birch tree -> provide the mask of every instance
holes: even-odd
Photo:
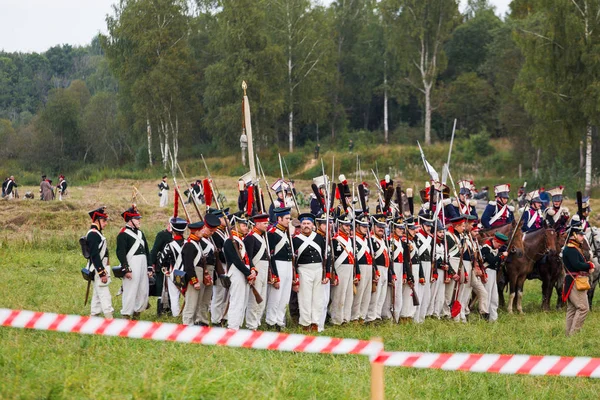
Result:
[[[288,148],[291,153],[294,147],[294,124],[295,112],[300,104],[312,103],[323,97],[326,92],[326,84],[315,85],[319,80],[326,81],[330,62],[329,54],[332,49],[331,35],[326,34],[328,30],[324,16],[324,9],[320,7],[311,7],[310,0],[267,0],[266,5],[270,11],[267,16],[269,23],[269,30],[273,37],[273,42],[283,47],[285,52],[287,75],[286,90],[287,128]],[[299,98],[297,94],[307,82],[315,91],[304,91],[305,95]]]
[[[434,90],[438,74],[446,68],[447,61],[444,52],[443,45],[449,38],[453,30],[461,20],[457,0],[383,0],[382,7],[386,24],[390,30],[390,38],[391,50],[400,61],[406,73],[405,82],[419,92],[422,96],[425,114],[424,121],[425,144],[431,144],[432,95]]]
[[[585,177],[585,192],[588,196],[591,190],[592,172],[592,143],[593,127],[599,123],[600,101],[600,61],[597,48],[600,43],[600,5],[599,1],[583,0],[539,0],[533,2],[532,11],[517,29],[517,41],[525,57],[525,63],[519,77],[517,89],[527,111],[535,121],[534,141],[539,145],[552,150],[553,158],[562,154],[566,151],[577,152],[580,138],[585,137],[586,146]],[[548,140],[551,134],[553,140]]]

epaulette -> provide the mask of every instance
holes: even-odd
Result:
[[[473,199],[471,199],[470,201],[469,199],[469,203],[472,207],[476,207],[477,205],[477,200]]]
[[[510,212],[514,212],[515,208],[514,206],[508,205],[508,207],[507,207]]]
[[[119,233],[124,233],[126,229],[126,227],[123,227],[120,231]]]
[[[450,203],[451,205],[451,199],[447,198],[445,199],[443,199],[442,204],[445,206],[449,205]]]
[[[489,201],[488,204],[489,205],[495,206],[496,205],[496,201]]]
[[[276,228],[276,226],[275,225],[271,227],[268,231],[268,232],[273,233],[275,232]]]
[[[452,203],[451,203],[454,207],[458,208],[459,207],[457,199],[453,198],[452,199]]]

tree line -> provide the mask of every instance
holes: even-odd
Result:
[[[598,123],[600,4],[590,0],[512,0],[509,13],[501,19],[487,0],[470,0],[462,13],[456,0],[337,0],[326,6],[307,0],[120,0],[107,17],[107,34],[94,38],[89,46],[74,48],[68,45],[56,46],[41,54],[0,53],[0,120],[1,158],[35,159],[54,170],[84,163],[111,165],[135,162],[144,165],[192,156],[198,148],[221,150],[240,147],[242,80],[248,81],[255,144],[260,150],[277,144],[291,151],[308,143],[334,143],[353,138],[371,137],[382,143],[414,143],[416,138],[427,144],[449,138],[456,117],[459,137],[508,138],[526,169],[531,168],[535,173],[564,171],[568,177],[584,168],[590,182],[594,165],[591,158]]]

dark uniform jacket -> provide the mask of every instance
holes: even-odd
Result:
[[[91,225],[91,230],[87,235],[86,239],[88,243],[90,252],[90,261],[93,265],[98,275],[101,277],[105,275],[106,271],[102,262],[104,258],[108,259],[108,249],[107,247],[102,259],[101,256],[101,249],[102,243],[105,240],[100,232],[95,225]]]
[[[121,269],[125,272],[131,272],[127,259],[127,255],[131,248],[136,244],[136,240],[125,231],[129,230],[137,236],[140,231],[143,244],[143,246],[139,246],[133,255],[145,255],[147,259],[148,264],[150,264],[150,258],[147,241],[144,234],[139,230],[126,225],[117,236],[117,257],[121,265]],[[149,265],[147,270],[152,271],[152,266]]]
[[[591,267],[589,263],[585,261],[580,244],[573,240],[570,240],[563,250],[562,257],[566,272],[564,281],[563,292],[563,301],[567,301],[572,289],[577,290],[573,288],[574,278],[580,275],[587,275]]]
[[[278,224],[269,230],[268,233],[269,246],[271,253],[271,259],[274,261],[292,261],[293,258],[291,244],[290,246],[288,231]],[[275,263],[272,262],[273,274],[278,277],[278,271]]]
[[[172,233],[166,230],[158,232],[154,242],[153,247],[150,253],[150,263],[155,267],[156,279],[155,284],[150,286],[149,291],[149,296],[161,296],[163,287],[164,276],[158,261],[159,256],[169,242],[173,240]]]

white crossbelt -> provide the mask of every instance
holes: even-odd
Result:
[[[379,244],[379,247],[375,253],[373,257],[376,259],[380,257],[383,253],[383,252],[387,250],[387,249],[383,240],[375,236],[373,236],[374,240]]]
[[[297,235],[296,238],[297,238],[303,242],[301,246],[297,249],[297,255],[298,259],[299,259],[301,255],[308,247],[309,246],[313,247],[319,254],[322,258],[321,249],[321,248],[314,240],[317,234],[316,232],[312,232],[308,237],[304,235]]]
[[[96,232],[101,238],[101,243],[99,247],[99,255],[101,260],[105,257],[107,248],[106,242],[106,238],[97,230],[93,229],[91,229],[86,233],[86,238],[92,232]],[[87,268],[89,271],[93,267],[93,263],[91,259],[91,257],[88,261],[88,265]]]
[[[529,214],[529,219],[527,225],[528,228],[531,228],[536,221],[539,214],[540,218],[541,216],[540,210],[535,210],[534,214],[533,215]]]
[[[490,219],[489,224],[491,225],[494,223],[503,216],[507,209],[508,205],[506,204]],[[497,204],[496,207],[497,209]]]
[[[252,232],[253,236],[260,242],[260,247],[258,251],[252,259],[252,264],[253,266],[257,266],[259,261],[261,260],[266,250],[266,244],[264,238],[260,235],[255,232]]]
[[[334,264],[335,267],[338,267],[343,264],[344,261],[348,258],[349,254],[351,254],[353,250],[352,244],[341,236],[337,236],[336,239],[340,245],[344,248],[344,252],[341,253],[335,261]]]
[[[126,228],[124,232],[136,240],[136,243],[132,246],[127,254],[126,258],[131,258],[137,251],[140,247],[143,248],[144,244],[142,238],[142,233],[139,229],[136,235],[132,230]]]
[[[425,236],[420,233],[417,233],[419,240],[422,244],[422,245],[418,247],[418,253],[420,257],[423,253],[431,248],[431,243],[432,237],[430,236],[425,237]]]
[[[289,245],[289,241],[288,237],[283,231],[279,229],[275,229],[275,233],[276,233],[283,239],[278,242],[276,246],[273,255],[278,254],[281,249],[287,244]]]

